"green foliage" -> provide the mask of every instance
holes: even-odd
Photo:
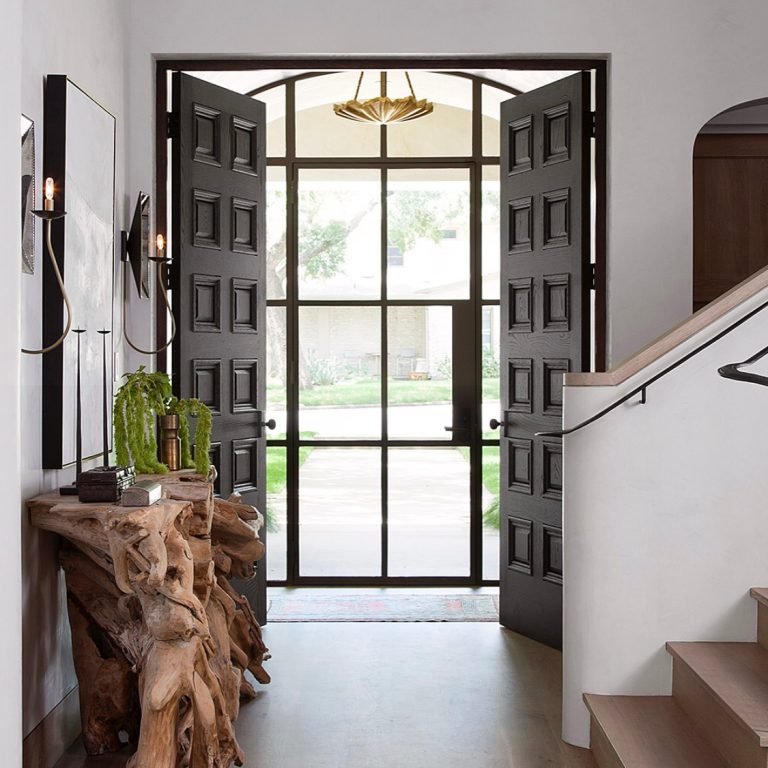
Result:
[[[499,362],[492,349],[488,347],[483,347],[482,356],[482,374],[483,378],[497,378],[500,374],[500,367]]]
[[[499,498],[497,495],[489,504],[483,512],[483,523],[484,527],[498,530],[500,525],[499,508]]]
[[[451,220],[459,216],[465,216],[468,208],[468,197],[464,194],[453,194],[440,191],[402,190],[390,194],[388,205],[388,236],[389,244],[396,246],[404,253],[412,249],[419,237],[429,239],[436,243],[442,238],[442,231]]]
[[[116,393],[113,410],[116,457],[119,465],[128,465],[133,463],[138,473],[155,474],[168,473],[168,467],[157,459],[156,418],[161,415],[179,415],[179,435],[181,439],[181,465],[185,468],[193,468],[200,474],[207,475],[209,470],[209,454],[212,425],[212,414],[206,405],[195,399],[177,399],[172,393],[170,378],[163,372],[148,372],[141,365],[137,371],[124,375],[125,381]],[[188,416],[197,417],[195,436],[196,448],[196,461],[191,457]]]
[[[442,377],[449,380],[452,376],[452,362],[449,356],[445,355],[440,359],[436,365],[436,370],[438,374]]]
[[[194,468],[198,474],[208,475],[210,464],[210,447],[212,427],[212,415],[210,409],[203,403],[197,399],[192,398],[178,399],[174,397],[167,403],[167,413],[171,415],[175,414],[179,416],[179,436],[181,444],[180,459],[182,468]],[[195,433],[195,446],[194,459],[191,452],[189,421],[189,416],[197,418]]]
[[[167,374],[160,372],[148,373],[143,365],[138,370],[124,376],[126,380],[116,394],[113,411],[115,430],[115,442],[118,465],[126,465],[133,463],[139,473],[159,474],[168,472],[168,467],[158,461],[155,425],[156,415],[165,413],[165,403],[171,396],[171,385]]]
[[[326,358],[319,358],[314,353],[310,353],[307,357],[306,363],[307,379],[311,386],[326,386],[335,384],[341,379],[341,373],[338,365],[334,360]]]
[[[333,220],[324,224],[302,229],[300,237],[301,249],[299,255],[299,260],[308,276],[314,278],[328,278],[334,276],[344,263],[348,231],[343,221]]]

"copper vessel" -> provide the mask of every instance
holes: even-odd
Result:
[[[170,471],[176,471],[181,469],[180,462],[180,439],[178,435],[179,423],[179,415],[166,415],[159,417],[160,435],[161,461],[168,466]]]

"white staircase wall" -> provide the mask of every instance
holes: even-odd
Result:
[[[639,397],[564,440],[564,530],[565,564],[564,609],[564,739],[581,747],[589,744],[589,720],[581,693],[650,695],[671,693],[671,662],[663,647],[666,641],[705,640],[750,641],[756,638],[755,604],[748,596],[749,587],[768,584],[768,387],[722,379],[716,369],[726,363],[743,360],[768,344],[768,308],[648,388],[646,405],[639,404]],[[564,426],[571,427],[600,410],[768,299],[768,291],[762,292],[619,386],[567,386],[564,398]],[[768,358],[751,370],[768,374]]]

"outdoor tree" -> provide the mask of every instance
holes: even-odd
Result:
[[[298,203],[298,262],[300,272],[308,279],[329,279],[342,272],[347,258],[350,236],[379,204],[379,196],[359,194],[346,187],[321,191],[309,189],[300,191]],[[454,194],[430,190],[398,190],[389,193],[387,203],[388,243],[404,253],[412,249],[420,238],[438,242],[446,225],[467,209],[467,197],[465,193]],[[286,194],[283,188],[268,189],[267,209],[268,221],[267,232],[278,232],[278,236],[268,242],[267,261],[268,285],[279,289],[279,295],[270,298],[284,298],[287,275]],[[269,342],[270,378],[285,382],[286,316],[284,311],[269,312]],[[312,382],[305,376],[299,385],[304,389],[311,388]],[[306,374],[307,367],[300,348],[300,370]],[[346,214],[343,219],[337,215],[340,210]]]

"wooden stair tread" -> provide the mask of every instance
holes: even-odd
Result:
[[[704,642],[667,642],[667,651],[689,667],[737,722],[752,733],[761,746],[768,746],[768,652],[756,643]]]
[[[593,717],[593,723],[599,727],[615,751],[621,768],[727,768],[727,764],[697,732],[694,725],[670,696],[612,696],[585,694],[584,700]]]
[[[750,589],[750,596],[758,602],[768,607],[768,588],[762,588],[754,587]]]

